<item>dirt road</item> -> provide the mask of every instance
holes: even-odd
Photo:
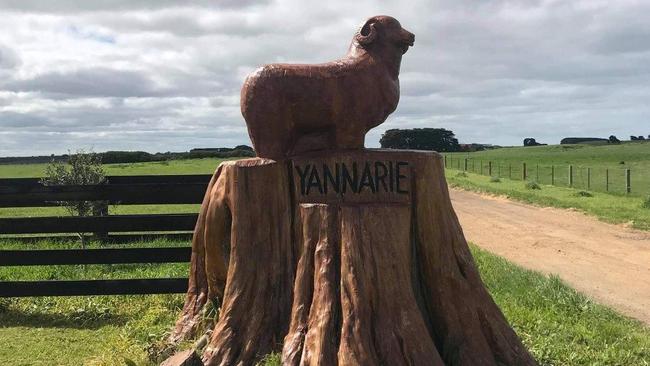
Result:
[[[650,324],[650,233],[601,222],[596,219],[574,211],[551,208],[542,208],[511,201],[504,198],[487,196],[460,190],[451,190],[452,203],[462,225],[466,238],[481,247],[506,258],[527,268],[558,275],[570,285],[601,303],[611,306],[622,313]]]

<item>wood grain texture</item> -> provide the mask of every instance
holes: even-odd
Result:
[[[221,310],[208,345],[202,356],[205,365],[251,365],[270,351],[282,352],[283,365],[532,365],[536,364],[489,295],[482,282],[449,199],[441,157],[434,153],[408,151],[352,150],[279,161],[258,158],[222,163],[207,193],[195,232],[190,285],[184,310],[171,337],[176,342],[194,333],[197,315],[207,299],[221,300]],[[357,162],[406,162],[404,194],[388,189],[373,190],[369,182],[364,188],[358,180],[355,192],[319,192],[317,182],[312,185],[318,194],[303,196],[295,165],[307,162],[318,166]],[[374,175],[375,189],[379,179]]]

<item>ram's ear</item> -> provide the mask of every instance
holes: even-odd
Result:
[[[359,44],[363,46],[371,44],[375,40],[377,36],[376,20],[373,18],[369,18],[359,30],[356,36],[356,39]]]

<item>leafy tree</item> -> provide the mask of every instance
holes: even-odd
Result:
[[[94,153],[88,153],[83,150],[78,150],[75,154],[70,154],[67,163],[52,161],[46,168],[45,177],[41,179],[41,183],[46,186],[75,185],[91,185],[100,184],[105,181],[105,175],[101,163],[101,159],[99,155]],[[94,214],[104,214],[107,210],[107,202],[103,201],[62,201],[58,204],[66,208],[70,215],[77,216],[88,216]],[[82,247],[86,248],[83,233],[78,233],[82,242]]]
[[[251,147],[247,145],[238,145],[233,149],[235,150],[252,151],[254,151],[255,150]]]
[[[545,144],[539,143],[534,139],[536,138],[525,138],[523,142],[523,145],[526,146],[536,146],[547,145]]]
[[[441,128],[417,128],[413,129],[391,129],[386,131],[381,137],[380,142],[382,148],[399,149],[434,150],[441,152],[449,152],[460,151],[460,146],[452,131]]]
[[[619,144],[620,142],[620,140],[614,135],[610,135],[608,141],[609,139],[609,143],[615,144]]]

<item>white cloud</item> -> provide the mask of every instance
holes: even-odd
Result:
[[[323,62],[343,56],[357,27],[368,15],[391,14],[416,35],[416,44],[403,58],[401,79],[402,97],[398,110],[366,138],[367,145],[376,146],[381,132],[390,127],[443,127],[452,129],[462,141],[519,145],[524,137],[535,137],[538,141],[552,143],[567,135],[647,135],[650,112],[650,3],[632,0],[608,1],[581,0],[475,1],[466,0],[362,1],[307,2],[296,0],[256,1],[197,1],[182,3],[167,1],[102,1],[82,2],[69,0],[53,2],[27,1],[0,1],[3,20],[0,26],[0,156],[59,153],[80,148],[163,151],[184,150],[198,146],[229,146],[249,142],[238,105],[239,91],[245,75],[261,64],[275,62]]]

